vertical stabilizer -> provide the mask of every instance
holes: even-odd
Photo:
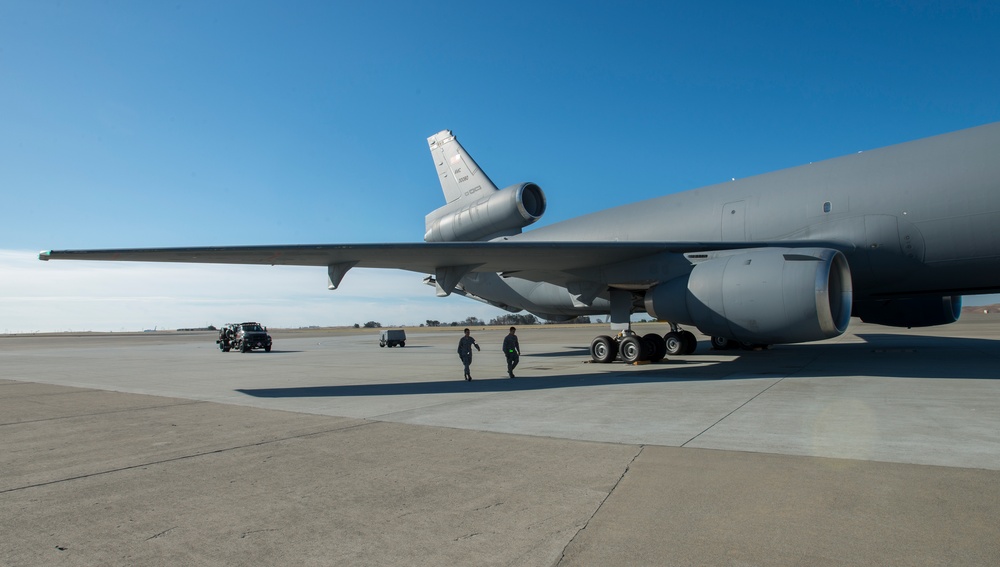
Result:
[[[430,149],[438,172],[443,193],[447,204],[463,198],[475,197],[480,198],[498,190],[497,188],[460,144],[450,130],[444,130],[428,138]]]

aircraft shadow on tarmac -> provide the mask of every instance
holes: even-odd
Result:
[[[716,353],[727,358],[714,358],[712,350],[688,360],[672,360],[644,366],[625,367],[618,363],[606,365],[608,372],[531,377],[531,366],[522,365],[521,377],[514,379],[502,377],[502,370],[491,368],[474,369],[474,373],[486,377],[467,382],[458,377],[449,380],[376,384],[247,389],[235,390],[246,395],[263,398],[347,397],[484,392],[508,392],[630,384],[793,378],[820,378],[846,376],[937,379],[998,379],[997,362],[1000,357],[1000,341],[986,339],[858,334],[866,343],[785,345],[761,352],[729,351]],[[571,356],[579,355],[580,348],[572,346]],[[542,353],[541,356],[561,356],[561,353]]]
[[[523,354],[521,358],[533,358],[556,357],[585,357],[590,355],[590,351],[588,348],[575,346],[566,346],[564,351]]]

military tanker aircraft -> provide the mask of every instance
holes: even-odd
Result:
[[[329,289],[336,289],[351,267],[392,268],[422,273],[441,297],[455,293],[514,312],[525,310],[551,321],[586,315],[609,315],[612,333],[594,338],[590,354],[596,362],[658,360],[669,354],[691,354],[696,347],[695,335],[681,326],[693,326],[710,337],[713,348],[754,347],[828,339],[844,333],[852,315],[870,323],[901,327],[943,325],[959,319],[962,295],[1000,292],[1000,122],[607,209],[524,232],[546,212],[546,197],[539,185],[524,181],[499,190],[447,129],[427,138],[447,204],[426,215],[424,242],[44,251],[39,259],[326,266]],[[631,314],[645,312],[670,326],[668,333],[638,335],[630,329]]]

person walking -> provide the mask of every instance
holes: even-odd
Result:
[[[464,376],[466,381],[471,381],[470,366],[472,362],[472,347],[475,347],[477,351],[481,350],[475,339],[470,334],[470,329],[464,328],[464,336],[459,340],[457,352],[464,365]]]
[[[512,326],[509,331],[509,333],[504,339],[502,349],[507,361],[507,370],[509,378],[515,378],[513,371],[519,361],[520,350],[518,338],[515,334],[516,328]]]

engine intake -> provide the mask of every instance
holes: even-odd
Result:
[[[425,221],[426,230],[424,239],[428,242],[471,241],[520,233],[521,229],[537,221],[546,210],[546,199],[540,187],[533,183],[521,183],[490,193],[476,200],[461,198],[427,215]]]
[[[837,250],[821,248],[766,248],[743,251],[721,251],[694,266],[689,274],[653,287],[645,294],[646,311],[661,320],[695,326],[704,333],[751,343],[774,344],[813,341],[835,337],[846,331],[851,314],[852,286],[849,265],[843,254]]]

